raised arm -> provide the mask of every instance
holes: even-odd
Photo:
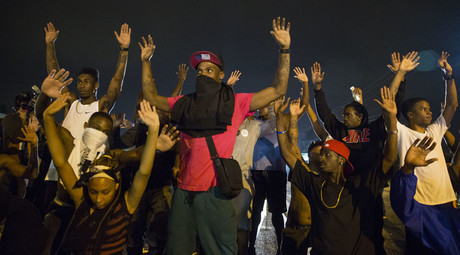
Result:
[[[121,92],[126,69],[128,58],[128,52],[130,43],[131,35],[131,29],[128,24],[124,23],[121,27],[120,32],[114,31],[115,36],[119,44],[120,50],[114,75],[111,80],[106,94],[99,99],[99,111],[110,113],[113,107]]]
[[[447,62],[447,58],[451,55],[446,52],[442,52],[441,56],[438,62],[440,67],[444,73],[445,85],[445,107],[443,113],[442,113],[447,125],[449,127],[458,106],[457,92],[453,74],[452,66]]]
[[[301,154],[300,150],[298,146],[298,118],[299,120],[301,114],[305,111],[306,105],[301,105],[300,100],[301,99],[297,99],[292,101],[290,107],[290,120],[288,132],[288,135],[291,146],[291,151],[295,154],[297,158],[301,158]]]
[[[251,101],[250,107],[250,111],[256,110],[268,104],[286,93],[289,76],[290,60],[290,54],[289,52],[291,40],[289,32],[290,28],[290,23],[285,21],[285,18],[281,19],[279,16],[277,19],[273,19],[273,30],[270,32],[280,47],[280,51],[279,62],[274,81],[272,86],[264,89],[254,94]]]
[[[392,60],[393,64],[391,68],[389,69],[395,72],[395,76],[391,83],[389,88],[394,95],[398,92],[399,87],[401,83],[405,79],[405,75],[409,72],[415,69],[419,64],[419,62],[420,56],[418,56],[418,52],[412,51],[407,54],[403,57],[402,61],[399,62],[399,52],[398,54],[394,53],[392,55]]]
[[[55,46],[55,42],[59,34],[59,30],[56,30],[53,23],[49,22],[46,27],[44,27],[45,34],[46,54],[46,64],[48,75],[54,70],[60,70],[58,62],[56,55]],[[68,88],[66,86],[61,88],[53,88],[43,91],[42,87],[42,92],[37,99],[35,107],[36,107],[36,114],[41,122],[43,113],[50,103],[52,98],[57,98],[63,93],[69,92]],[[69,99],[70,103],[77,99],[77,96],[72,92],[70,92],[70,98]],[[65,112],[65,116],[69,109],[66,105]]]
[[[74,189],[73,188],[78,179],[73,170],[71,166],[68,162],[68,155],[64,146],[64,144],[61,138],[58,134],[58,126],[57,126],[54,118],[55,114],[64,108],[67,103],[66,102],[69,95],[68,93],[64,93],[61,97],[57,98],[45,111],[43,115],[44,121],[45,132],[47,139],[47,143],[53,160],[60,177],[62,180],[67,191],[73,200],[76,204],[78,206],[81,201],[83,196],[83,192],[82,188],[78,188]],[[51,73],[47,79],[51,77]]]
[[[154,79],[152,75],[151,66],[150,60],[153,54],[155,47],[152,37],[148,34],[148,41],[142,36],[143,46],[139,41],[139,45],[141,49],[142,71],[142,86],[144,98],[151,104],[160,109],[164,111],[170,112],[171,110],[169,106],[167,98],[162,96],[158,95]]]
[[[282,155],[285,161],[292,170],[294,168],[297,160],[296,154],[292,151],[291,144],[289,140],[287,131],[289,124],[284,117],[284,110],[287,108],[289,100],[287,102],[281,105],[281,107],[275,107],[276,113],[277,136],[280,149]]]
[[[384,87],[380,89],[381,97],[381,101],[374,99],[378,104],[382,110],[386,129],[387,131],[386,140],[384,148],[382,167],[382,171],[386,175],[396,161],[397,157],[397,142],[398,144],[397,135],[397,120],[396,116],[397,112],[397,109],[395,101],[395,96],[390,89],[384,86]]]
[[[53,70],[60,70],[56,55],[55,48],[55,42],[58,36],[60,30],[56,30],[52,22],[48,22],[46,27],[44,27],[45,34],[46,52],[46,64],[48,75]]]
[[[177,74],[178,76],[178,80],[175,88],[171,95],[171,97],[174,97],[180,95],[183,87],[184,82],[186,78],[189,67],[186,66],[186,64],[183,64],[179,65]]]
[[[139,112],[140,117],[144,123],[148,126],[148,134],[146,139],[146,143],[142,153],[140,165],[138,170],[135,175],[131,188],[125,193],[125,197],[128,210],[131,214],[135,211],[139,203],[147,185],[153,165],[156,149],[159,127],[159,118],[157,113],[155,107],[150,107],[150,104],[146,100],[142,100],[140,107],[141,109]]]
[[[241,76],[241,72],[238,70],[236,70],[232,72],[228,80],[227,81],[227,85],[232,86],[238,81],[239,81],[239,77]]]
[[[305,68],[295,67],[293,70],[296,75],[294,77],[298,79],[302,84],[301,93],[301,102],[300,100],[301,105],[303,105],[308,106],[304,108],[305,110],[306,111],[309,105],[309,93],[308,78],[305,71]],[[301,115],[299,115],[299,118],[302,117],[303,111]]]

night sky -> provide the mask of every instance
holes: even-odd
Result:
[[[407,76],[407,97],[426,97],[431,104],[434,120],[438,115],[444,94],[444,85],[441,72],[436,66],[437,56],[443,50],[451,53],[450,63],[454,69],[454,74],[460,76],[460,1],[421,0],[395,1],[333,1],[329,0],[299,1],[171,1],[2,1],[0,29],[2,34],[1,47],[2,92],[0,98],[2,104],[12,105],[15,95],[35,84],[39,85],[46,76],[44,31],[43,27],[51,20],[60,33],[55,45],[60,66],[69,70],[74,78],[82,67],[96,67],[101,73],[99,96],[104,94],[113,75],[120,48],[113,33],[126,21],[132,28],[132,33],[128,64],[122,93],[113,112],[126,113],[128,118],[132,118],[137,95],[141,88],[141,73],[140,50],[137,44],[141,37],[151,34],[157,47],[152,60],[153,73],[160,94],[168,96],[177,82],[177,66],[182,63],[189,64],[190,53],[200,50],[218,51],[225,59],[227,79],[231,71],[237,69],[243,73],[235,88],[236,92],[256,92],[272,84],[278,60],[278,47],[269,33],[272,19],[278,16],[285,17],[291,22],[291,68],[298,66],[309,68],[314,61],[320,62],[326,74],[323,85],[329,104],[337,115],[341,116],[342,106],[352,100],[349,86],[354,85],[364,90],[364,102],[373,120],[381,113],[373,99],[379,96],[379,88],[390,83],[393,75],[386,66],[393,51],[404,53],[413,50],[423,52],[420,67]],[[301,85],[291,72],[288,93],[288,97],[297,97]],[[184,94],[194,91],[195,70],[189,70],[183,89]],[[302,117],[301,132],[308,138],[313,138],[307,117]],[[451,130],[457,135],[460,124],[459,114],[455,115]],[[76,92],[75,81],[69,88]]]

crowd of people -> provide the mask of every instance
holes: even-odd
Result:
[[[460,194],[460,157],[458,141],[448,129],[458,106],[457,91],[448,52],[441,53],[438,63],[443,73],[445,96],[441,115],[433,122],[430,104],[425,98],[406,98],[406,75],[419,65],[418,52],[392,53],[390,68],[395,75],[389,86],[380,88],[380,98],[374,100],[383,113],[379,118],[370,121],[360,88],[352,89],[353,99],[343,107],[343,121],[330,110],[323,88],[326,74],[317,61],[312,66],[310,80],[304,68],[294,67],[293,72],[302,85],[300,98],[292,100],[285,98],[290,72],[290,23],[279,17],[273,20],[271,33],[279,48],[279,60],[272,85],[256,93],[234,93],[233,87],[242,73],[234,70],[225,83],[223,56],[209,51],[197,51],[191,55],[190,65],[196,72],[195,93],[180,95],[189,69],[186,64],[179,64],[177,85],[170,96],[159,96],[152,72],[151,61],[156,46],[150,34],[140,42],[142,86],[133,107],[135,114],[132,123],[122,114],[111,113],[116,101],[120,97],[131,43],[131,28],[125,23],[115,35],[120,50],[114,73],[105,95],[98,97],[99,73],[96,68],[82,68],[76,79],[76,94],[69,73],[58,65],[55,47],[59,32],[50,21],[45,28],[47,76],[38,90],[20,93],[15,99],[15,111],[3,117],[2,150],[0,157],[0,254],[186,254],[256,254],[257,233],[265,200],[271,213],[277,241],[277,254],[386,254],[382,232],[385,213],[382,192],[390,181],[391,206],[406,228],[405,254],[460,254],[460,209],[456,209],[456,194]],[[318,138],[308,148],[308,161],[304,159],[298,144],[298,121],[305,112]],[[444,139],[454,155],[451,161],[445,158],[441,146]],[[291,182],[291,199],[288,208],[286,201],[287,180]],[[310,103],[311,90],[314,96],[315,108]],[[55,117],[63,112],[62,123]],[[400,123],[401,112],[407,124]],[[282,215],[287,212],[287,222]]]

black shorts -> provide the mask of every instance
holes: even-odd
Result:
[[[267,198],[269,212],[274,213],[283,213],[287,211],[286,202],[286,191],[287,177],[285,171],[277,170],[265,170],[261,171],[257,170],[251,170],[252,179],[253,179],[255,188],[254,205],[254,212],[261,211],[263,206],[263,201]]]

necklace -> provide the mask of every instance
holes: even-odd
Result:
[[[321,189],[320,194],[321,200],[324,206],[330,209],[336,208],[338,206],[340,199],[342,193],[344,188],[344,184],[342,187],[340,193],[339,191],[339,196],[338,196],[336,204],[333,206],[329,206],[324,202],[322,193],[323,187],[326,181],[327,180],[324,180],[321,186]]]

